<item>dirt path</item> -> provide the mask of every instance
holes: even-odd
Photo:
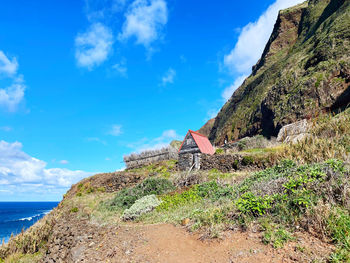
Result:
[[[284,249],[277,250],[261,242],[261,237],[259,233],[227,232],[223,240],[201,241],[198,236],[190,233],[184,228],[166,224],[154,225],[126,225],[117,227],[99,226],[76,220],[75,224],[68,224],[62,223],[55,227],[55,238],[49,241],[50,249],[43,262],[139,262],[162,263],[167,262],[171,263],[184,262],[188,263],[225,262],[253,263],[302,262],[310,262],[315,259],[319,259],[330,253],[329,245],[305,234],[298,234],[298,244],[291,242],[286,245]],[[70,225],[75,227],[66,227]]]

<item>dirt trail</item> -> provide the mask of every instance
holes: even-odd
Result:
[[[48,253],[42,262],[137,262],[162,263],[167,262],[171,263],[184,262],[188,263],[235,262],[243,263],[292,262],[307,262],[327,256],[331,252],[328,245],[306,234],[298,233],[297,243],[290,242],[282,249],[277,250],[262,243],[260,233],[226,232],[223,240],[201,241],[198,235],[191,234],[183,227],[177,227],[168,224],[152,225],[122,225],[117,227],[92,225],[88,221],[76,220],[63,222],[55,226],[53,238],[49,242],[49,249]]]

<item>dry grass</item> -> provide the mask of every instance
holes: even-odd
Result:
[[[313,120],[312,127],[310,131],[310,135],[299,142],[295,144],[289,144],[276,156],[280,159],[286,158],[294,160],[299,163],[306,163],[321,162],[330,159],[338,159],[343,160],[346,162],[350,162],[350,109],[338,115],[334,116],[330,114],[325,114]]]
[[[21,233],[16,236],[11,238],[8,243],[1,246],[0,249],[0,259],[3,259],[11,255],[32,254],[36,253],[44,248],[47,241],[52,231],[54,225],[60,216],[57,209],[54,209],[52,212],[40,220],[34,225],[26,231]],[[4,261],[7,262],[21,262],[21,261]],[[29,261],[22,261],[25,262]]]

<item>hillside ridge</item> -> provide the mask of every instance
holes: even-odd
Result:
[[[270,38],[259,61],[253,66],[252,73],[234,93],[218,114],[209,135],[210,140],[216,144],[222,144],[225,140],[232,141],[248,136],[261,134],[267,137],[276,136],[281,127],[292,122],[317,115],[322,111],[336,111],[344,109],[350,101],[350,61],[349,57],[350,43],[350,1],[328,0],[309,0],[309,1],[289,9],[280,11],[277,20]]]

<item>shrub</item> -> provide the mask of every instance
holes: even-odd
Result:
[[[250,192],[247,192],[242,195],[236,202],[237,209],[242,213],[246,214],[250,214],[254,216],[257,216],[265,214],[272,206],[273,198],[267,195],[263,197],[257,196],[256,196]]]
[[[110,201],[106,204],[111,208],[130,208],[135,202],[137,200],[145,196],[155,194],[153,195],[158,195],[166,193],[174,190],[175,188],[172,183],[168,180],[164,178],[148,178],[141,183],[135,186],[136,187],[126,188],[117,193],[115,197]]]
[[[247,166],[253,164],[254,162],[254,160],[252,156],[243,156],[242,160],[241,162],[243,166]]]
[[[175,193],[170,195],[166,195],[162,197],[162,204],[157,208],[160,210],[167,210],[192,202],[196,202],[205,198],[209,199],[212,201],[216,201],[220,199],[220,198],[232,196],[232,188],[227,186],[222,186],[218,184],[214,181],[212,181],[199,184],[194,186],[188,190],[181,193]]]
[[[152,211],[155,207],[159,206],[161,202],[157,198],[154,194],[152,195],[145,196],[138,200],[129,208],[123,211],[122,218],[124,220],[132,220],[148,212]]]
[[[340,208],[336,208],[330,214],[327,220],[328,228],[329,235],[332,236],[334,242],[340,246],[340,247],[349,251],[350,251],[350,217],[349,212],[345,210]]]
[[[287,242],[294,239],[292,235],[292,234],[282,227],[279,227],[276,229],[269,227],[271,228],[266,229],[266,230],[263,235],[263,242],[266,244],[272,244],[274,248],[282,248],[286,242]]]
[[[225,224],[229,222],[229,219],[227,215],[229,211],[225,208],[217,207],[218,208],[214,208],[203,211],[201,210],[195,210],[191,216],[193,222],[194,222],[191,228],[193,230],[195,230],[200,229],[204,227],[208,229],[209,231],[209,236],[213,238],[215,238],[219,236],[218,229],[221,225],[225,226]]]
[[[74,207],[70,209],[70,212],[73,213],[77,213],[78,212],[78,208],[76,207]]]
[[[224,149],[220,148],[218,148],[215,150],[215,154],[223,154],[224,153]]]

